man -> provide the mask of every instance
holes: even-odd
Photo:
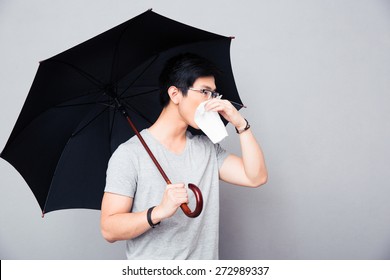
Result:
[[[112,156],[108,165],[106,188],[102,203],[101,220],[102,234],[107,241],[127,240],[126,254],[128,259],[218,259],[219,179],[232,184],[251,187],[256,187],[266,183],[267,175],[263,154],[252,133],[247,122],[229,101],[217,98],[215,78],[217,74],[213,65],[208,61],[196,55],[186,54],[172,58],[167,64],[160,77],[161,97],[163,109],[157,121],[148,129],[143,130],[141,134],[173,183],[167,186],[138,139],[134,137],[118,147]],[[195,111],[199,104],[208,100],[204,109],[217,112],[236,127],[241,144],[242,157],[227,153],[219,144],[214,144],[205,136],[194,136],[187,132],[188,126],[199,129],[194,120]],[[196,218],[188,218],[181,211],[177,211],[181,204],[193,201],[192,192],[188,193],[186,187],[187,183],[193,183],[201,189],[204,200],[203,212]]]

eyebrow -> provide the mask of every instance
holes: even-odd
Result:
[[[200,87],[211,91],[215,91],[218,89],[215,89],[217,88],[213,89],[209,86],[205,85],[203,85]]]

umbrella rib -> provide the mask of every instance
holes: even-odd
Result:
[[[99,101],[100,98],[107,95],[103,92],[102,94],[98,94],[100,91],[101,93],[101,89],[100,89],[95,92],[89,93],[85,95],[82,95],[76,98],[71,99],[63,102],[59,104],[54,106],[55,108],[74,107],[78,106],[97,105],[102,105],[110,107],[116,107],[112,104],[112,98],[110,97],[108,95],[106,100]],[[63,104],[74,100],[75,100],[78,98],[82,98],[87,96],[91,94],[97,94],[95,101],[87,102],[82,102],[71,104]],[[110,102],[111,100],[111,103],[108,102]]]
[[[129,25],[127,25],[122,31],[115,45],[114,57],[113,58],[111,68],[110,77],[110,81],[114,80],[113,79],[114,71],[115,68],[116,70],[117,58],[118,49],[121,39],[122,41],[122,38],[129,27]]]
[[[100,116],[110,107],[105,107],[103,110],[94,117],[78,130],[76,132],[72,133],[71,137],[73,137],[80,133],[82,131],[87,127]]]
[[[91,75],[85,71],[78,67],[74,65],[64,61],[56,59],[50,59],[43,62],[47,63],[50,62],[54,62],[61,63],[75,70],[84,77],[88,79],[90,81],[95,85],[101,88],[102,87],[102,83]]]
[[[109,136],[109,140],[110,144],[109,149],[110,147],[110,154],[112,154],[114,152],[111,147],[112,147],[112,136],[114,128],[115,119],[117,111],[118,110],[114,110],[113,112],[113,116],[111,122]]]
[[[112,99],[112,98],[108,96],[107,95],[107,100],[101,101],[85,102],[81,103],[69,104],[60,104],[53,106],[56,108],[72,107],[79,106],[84,106],[98,104],[98,105],[102,105],[113,108],[117,107],[112,103]],[[121,100],[124,100],[129,99],[148,94],[154,93],[154,92],[159,90],[157,87],[155,88],[150,90],[144,91],[140,93],[131,95],[130,96],[122,97]],[[106,95],[104,94],[100,95],[102,96]],[[82,95],[84,96],[79,96],[82,97],[87,95]],[[100,96],[97,98],[98,99]],[[108,102],[110,102],[111,100],[111,103]]]
[[[118,49],[121,41],[124,35],[127,31],[131,24],[128,22],[126,26],[125,26],[117,40],[116,44],[115,45],[114,56],[112,62],[110,76],[110,81],[113,81],[114,69],[116,69],[116,67],[118,63],[117,59],[118,55]]]
[[[126,107],[130,109],[136,113],[141,117],[149,123],[152,124],[154,123],[140,111],[138,110],[129,103],[128,101],[124,100],[124,105],[127,105],[124,107]]]
[[[121,100],[131,99],[132,98],[148,94],[153,93],[156,91],[158,91],[158,88],[154,88],[156,89],[146,91],[136,94],[135,94],[121,98]]]
[[[153,59],[142,71],[131,83],[127,86],[119,96],[120,97],[133,85],[134,85],[135,81],[136,83],[140,77],[152,66],[154,62],[158,59],[159,55],[157,54]]]
[[[57,108],[72,107],[80,106],[95,105],[93,104],[103,105],[105,106],[114,108],[115,106],[111,104],[102,102],[97,102],[98,101],[94,102],[88,102],[75,104],[61,105],[54,106]]]

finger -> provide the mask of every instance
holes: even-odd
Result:
[[[176,184],[171,184],[167,185],[167,189],[168,189],[184,188],[185,187],[184,183],[180,183]]]
[[[187,193],[187,189],[185,188],[178,188],[174,189],[174,192],[177,193],[186,194]]]
[[[185,185],[179,184],[178,187],[170,186],[170,187],[166,189],[166,192],[170,198],[175,200],[175,199],[179,198],[188,197],[187,189],[183,187]]]
[[[174,201],[174,204],[179,205],[183,203],[188,203],[189,200],[187,195],[186,194],[182,194],[180,195],[176,194],[171,197],[173,203]]]
[[[221,99],[215,98],[214,99],[210,99],[205,105],[205,107],[210,106],[213,104],[222,104],[229,105],[229,106],[233,104],[229,103],[231,102],[225,99]]]
[[[232,106],[232,104],[226,100],[215,100],[215,102],[210,102],[206,107],[205,105],[205,110],[208,111],[222,111],[233,110],[234,106]]]
[[[188,199],[188,195],[186,194],[175,194],[175,198],[179,200],[184,200],[182,199],[187,200]]]
[[[181,194],[186,194],[187,192],[187,190],[183,188],[169,188],[171,189],[167,189],[166,192],[170,194],[176,195]]]
[[[205,105],[205,110],[207,111],[211,111],[218,107],[223,106],[221,103],[212,102],[214,103],[209,103],[206,107]]]
[[[205,105],[205,110],[208,111],[216,106],[218,106],[219,103],[220,105],[222,100],[216,99],[212,99],[208,101]]]
[[[216,105],[212,107],[209,107],[211,108],[207,111],[216,112],[230,112],[231,110],[230,108],[223,105]]]
[[[176,201],[181,204],[182,203],[188,203],[189,201],[189,200],[188,196],[179,196],[181,197],[176,197]]]

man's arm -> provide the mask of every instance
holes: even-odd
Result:
[[[242,186],[253,187],[257,187],[266,183],[268,177],[263,154],[252,133],[249,128],[249,130],[242,132],[239,137],[241,145],[242,157],[230,154],[225,160],[220,170],[220,179],[228,183]]]
[[[133,198],[111,193],[105,193],[103,198],[101,210],[101,231],[103,236],[108,242],[112,242],[134,238],[140,235],[150,229],[150,226],[147,221],[146,216],[146,210],[138,213],[131,213],[130,211],[133,202]]]
[[[244,131],[239,134],[242,156],[230,155],[226,158],[220,169],[220,179],[228,183],[242,186],[253,187],[257,187],[266,183],[268,176],[263,153],[250,128]],[[219,112],[222,116],[240,131],[242,131],[246,126],[246,121],[230,102],[226,100],[213,99],[208,102],[205,107],[206,110],[215,111]]]
[[[133,198],[116,194],[106,192],[103,197],[101,211],[101,231],[104,238],[109,242],[114,242],[120,240],[125,240],[134,238],[146,232],[151,228],[147,220],[147,209],[141,212],[130,212],[133,202]],[[161,221],[172,216],[175,213],[182,203],[188,203],[188,195],[184,184],[173,184],[166,187],[163,198],[160,204],[154,208],[151,214],[152,224],[156,224]]]

